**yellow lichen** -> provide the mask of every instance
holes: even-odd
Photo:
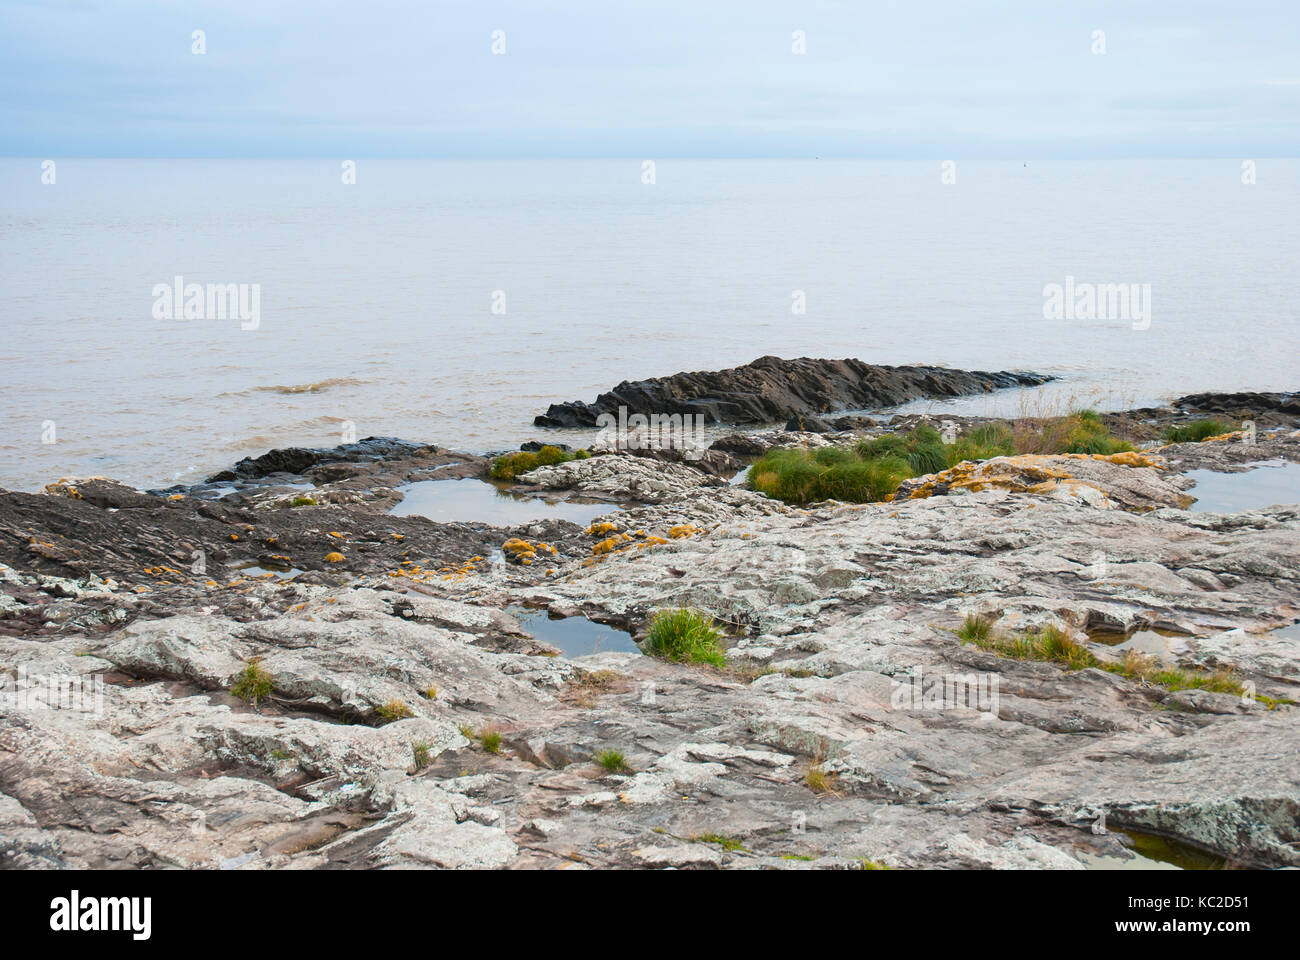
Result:
[[[336,552],[330,552],[324,556],[324,561],[328,563],[339,563],[344,561],[345,557],[342,553]]]

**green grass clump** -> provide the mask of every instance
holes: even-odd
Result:
[[[612,773],[628,773],[633,771],[622,752],[614,749],[604,749],[597,753],[594,759],[605,771]]]
[[[889,870],[894,869],[882,862],[872,860],[868,858],[863,858],[861,862],[861,870]]]
[[[907,434],[887,434],[848,445],[814,449],[780,448],[769,450],[752,465],[746,481],[749,488],[788,503],[808,503],[831,499],[847,502],[876,502],[888,498],[905,479],[940,472],[964,461],[981,461],[1001,456],[1069,453],[1110,454],[1134,449],[1128,442],[1112,438],[1098,413],[1081,409],[1066,416],[1018,423],[1014,430],[1004,423],[983,423],[948,444],[936,429],[924,423]]]
[[[253,707],[257,706],[259,701],[269,695],[274,687],[272,675],[261,666],[261,657],[256,657],[249,661],[245,668],[236,675],[230,689],[231,694],[250,703]]]
[[[1130,649],[1119,664],[1111,663],[1104,665],[1104,669],[1137,680],[1164,687],[1173,692],[1196,689],[1238,695],[1242,695],[1246,689],[1229,668],[1220,668],[1211,672],[1201,671],[1190,671],[1164,665],[1151,656]]]
[[[1062,416],[1017,421],[1012,434],[1012,442],[1016,454],[1056,454],[1069,453],[1106,455],[1133,450],[1131,443],[1111,437],[1099,413],[1090,409],[1081,409]]]
[[[499,753],[502,743],[502,735],[497,729],[490,727],[481,731],[480,738],[480,744],[486,752],[495,754]]]
[[[398,699],[393,699],[375,708],[376,713],[383,722],[387,723],[408,718],[414,717],[414,713],[408,705]]]
[[[1140,682],[1162,687],[1173,692],[1192,689],[1240,695],[1246,691],[1244,685],[1229,669],[1221,668],[1211,671],[1194,671],[1164,665],[1152,657],[1133,650],[1127,651],[1121,662],[1099,661],[1086,647],[1070,638],[1057,627],[1049,626],[1014,636],[993,635],[990,624],[981,618],[968,617],[956,634],[962,640],[1011,658],[1061,663],[1068,669],[1096,668]],[[1258,697],[1271,709],[1277,704],[1268,697]]]
[[[1178,427],[1172,427],[1165,429],[1163,437],[1166,443],[1200,442],[1212,436],[1218,436],[1229,432],[1233,429],[1230,425],[1216,419],[1204,419]]]
[[[803,503],[832,499],[848,502],[876,502],[891,494],[903,480],[915,475],[907,459],[896,455],[866,457],[849,447],[826,447],[815,451],[787,448],[770,450],[751,466],[748,478],[749,488],[789,503]]]
[[[1065,437],[1061,449],[1053,452],[1091,454],[1111,454],[1134,449],[1131,444],[1111,437],[1100,416],[1095,411],[1086,409],[1074,412],[1067,416],[1064,423]]]
[[[1000,423],[988,423],[976,427],[960,437],[949,448],[948,458],[950,466],[963,461],[979,461],[1001,456],[1010,456],[1018,453],[1013,432],[1007,425]]]
[[[660,610],[652,616],[644,650],[650,655],[676,662],[707,664],[720,668],[726,666],[726,657],[719,641],[721,632],[713,625],[712,617],[702,612],[687,608],[675,610]]]
[[[958,637],[967,642],[971,642],[981,646],[985,645],[991,635],[991,622],[983,617],[968,614],[962,626],[957,632]]]
[[[522,451],[506,454],[495,459],[492,464],[490,472],[491,479],[503,481],[513,481],[520,475],[542,466],[553,465],[577,459],[586,459],[590,457],[588,450],[566,451],[551,445],[545,445],[535,452]]]
[[[1058,662],[1070,669],[1080,669],[1100,666],[1100,663],[1086,647],[1070,638],[1060,629],[1052,625],[1013,636],[994,635],[988,622],[968,617],[966,622],[958,632],[960,638],[977,646],[1017,659]]]

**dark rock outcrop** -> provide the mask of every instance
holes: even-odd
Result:
[[[1243,392],[1239,393],[1201,393],[1184,396],[1175,401],[1174,406],[1179,409],[1203,413],[1242,416],[1273,413],[1300,415],[1300,393],[1290,392]]]
[[[258,479],[278,473],[301,475],[310,468],[320,463],[372,463],[404,457],[408,458],[437,452],[438,448],[431,445],[420,445],[393,438],[369,437],[355,443],[341,445],[334,448],[305,448],[291,447],[274,449],[256,458],[243,458],[231,468],[208,478],[207,482],[220,482],[241,479]]]
[[[872,365],[856,359],[785,359],[767,355],[746,365],[719,371],[693,372],[633,382],[625,381],[590,404],[580,401],[551,405],[546,413],[535,418],[534,425],[552,427],[595,427],[599,414],[618,414],[619,406],[626,407],[629,414],[703,415],[707,422],[741,424],[783,422],[792,417],[849,409],[881,409],[921,398],[945,398],[980,393],[1007,387],[1039,385],[1055,378],[1035,373],[963,371],[936,367]]]

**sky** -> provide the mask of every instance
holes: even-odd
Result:
[[[1114,156],[1257,157],[1300,155],[1300,0],[1122,0],[1111,2],[1052,0],[796,0],[518,0],[315,2],[263,0],[96,2],[92,0],[0,0],[0,155],[107,157],[1081,157]],[[194,53],[193,31],[203,30],[206,53]],[[504,53],[493,53],[493,31],[504,31]],[[806,53],[793,52],[795,30],[804,32]]]

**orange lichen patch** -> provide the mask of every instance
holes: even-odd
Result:
[[[688,538],[703,531],[690,523],[672,526],[668,532],[669,538],[676,539]]]
[[[605,535],[618,532],[620,528],[618,524],[611,522],[592,523],[585,531],[588,535],[595,536],[605,536]]]
[[[1047,493],[1057,489],[1064,480],[1076,485],[1092,486],[1073,477],[1059,461],[1080,460],[1097,460],[1130,467],[1162,467],[1162,462],[1143,453],[1126,451],[1113,454],[1029,454],[995,458],[981,462],[965,461],[931,476],[908,495],[908,499],[921,499],[931,497],[939,486],[945,486],[950,490],[977,492],[988,489],[1004,489],[1015,492]],[[886,500],[894,500],[892,493]]]
[[[397,533],[393,533],[392,535],[394,539],[400,540],[404,540],[404,535]]]
[[[343,539],[345,538],[343,534],[335,531],[328,532],[328,536],[338,539]]]
[[[619,546],[624,543],[633,539],[629,534],[620,534],[608,538],[596,544],[592,548],[592,553],[597,556],[606,555],[618,551]]]
[[[233,533],[229,535],[229,539],[232,541],[238,541],[239,539],[238,535]]]
[[[280,561],[289,562],[291,558],[287,555],[270,555],[270,559]]]
[[[336,552],[330,552],[324,556],[324,561],[328,563],[337,563],[345,561],[345,557],[342,553]]]
[[[167,501],[178,501],[183,499],[183,494],[178,493],[167,496]]]
[[[159,565],[160,566],[145,567],[145,572],[157,577],[165,575],[171,575],[179,577],[184,575],[179,570],[165,566]]]
[[[503,543],[502,550],[510,559],[521,562],[525,559],[531,559],[537,551],[536,547],[527,541],[519,538],[511,538]]]
[[[1088,455],[1066,455],[1071,457],[1078,456],[1089,456],[1093,459],[1105,461],[1120,465],[1132,467],[1143,467],[1160,468],[1164,466],[1163,462],[1157,460],[1146,454],[1135,451],[1125,451],[1107,455],[1096,454]]]

